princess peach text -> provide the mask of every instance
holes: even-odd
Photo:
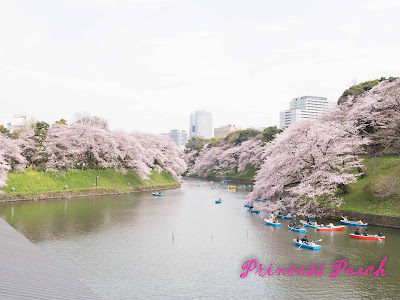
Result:
[[[254,271],[254,274],[260,276],[260,277],[278,275],[276,276],[285,275],[291,277],[296,275],[299,276],[305,275],[310,277],[314,275],[318,277],[323,275],[324,269],[324,264],[322,264],[318,267],[313,263],[307,270],[303,267],[297,268],[294,265],[286,269],[282,268],[274,268],[272,263],[267,268],[262,265],[257,263],[256,259],[246,261],[242,266],[242,270],[245,271],[239,275],[241,278],[245,278],[249,273]],[[331,267],[332,273],[328,276],[331,278],[336,278],[339,274],[350,275],[357,275],[355,276],[363,275],[368,277],[373,276],[377,277],[380,276],[385,276],[384,269],[383,267],[387,260],[386,256],[381,262],[378,268],[374,272],[374,267],[370,266],[366,268],[358,268],[349,267],[345,259],[334,262]]]

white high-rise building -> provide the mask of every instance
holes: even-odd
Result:
[[[279,128],[281,129],[290,125],[302,119],[306,119],[316,117],[320,115],[329,108],[331,104],[326,97],[308,96],[303,96],[301,97],[293,98],[290,104],[290,109],[280,112],[280,119]]]
[[[213,137],[213,125],[212,114],[208,112],[202,111],[197,111],[194,113],[190,114],[190,120],[189,137],[191,137],[195,136],[205,138],[205,139],[209,139]]]
[[[182,148],[185,146],[188,140],[188,135],[186,131],[185,130],[173,129],[174,130],[170,130],[169,133],[161,133],[161,135],[166,136],[172,139],[176,144]]]

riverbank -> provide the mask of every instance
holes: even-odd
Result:
[[[153,171],[148,180],[141,180],[137,174],[131,171],[122,173],[112,169],[100,170],[73,170],[53,172],[41,172],[30,169],[23,173],[8,173],[8,185],[3,190],[6,194],[0,194],[0,202],[23,201],[77,197],[112,195],[126,194],[143,191],[150,191],[177,188],[180,188],[180,183],[173,179],[171,175],[164,171],[160,173]]]

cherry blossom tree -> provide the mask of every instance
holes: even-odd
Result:
[[[7,180],[7,172],[10,170],[20,171],[23,172],[27,162],[25,158],[21,155],[21,151],[18,145],[17,140],[10,139],[4,134],[0,132],[0,146],[1,144],[0,151],[0,188],[5,187]]]
[[[253,192],[248,195],[250,202],[260,198],[265,198],[275,200],[264,203],[262,208],[276,209],[282,207],[282,202],[277,200],[285,201],[285,206],[298,210],[305,211],[311,207],[315,207],[326,200],[332,205],[340,205],[340,198],[334,195],[338,188],[345,191],[348,184],[356,181],[358,174],[351,171],[362,168],[362,160],[357,154],[362,153],[364,147],[369,141],[358,134],[358,127],[351,122],[342,117],[337,117],[340,112],[336,107],[330,114],[318,119],[303,120],[290,126],[271,143],[267,146],[264,154],[266,159],[256,177],[256,182]]]

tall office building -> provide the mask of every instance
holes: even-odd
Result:
[[[226,137],[229,133],[240,130],[242,130],[243,129],[235,125],[230,125],[232,124],[225,126],[217,128],[214,129],[214,137],[217,138],[222,138]]]
[[[209,139],[213,137],[213,125],[212,114],[208,112],[202,111],[197,111],[194,113],[190,114],[190,120],[189,137],[191,137],[195,136],[205,138],[205,139]]]
[[[279,128],[281,129],[290,125],[302,119],[306,119],[316,117],[322,114],[330,107],[332,103],[328,102],[327,97],[305,96],[293,98],[290,104],[290,109],[280,112],[280,119]]]

